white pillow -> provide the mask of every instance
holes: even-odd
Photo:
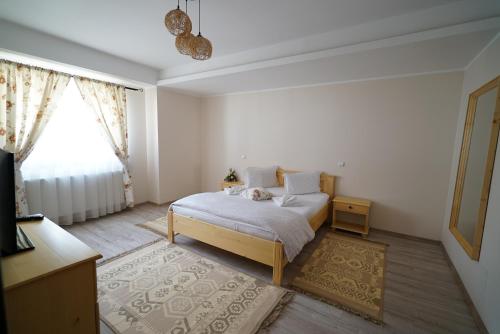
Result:
[[[274,187],[278,186],[278,183],[276,175],[277,166],[273,166],[271,167],[262,168],[256,167],[247,167],[245,175],[246,181],[246,185],[248,188],[257,187],[263,187],[265,188],[270,187]]]
[[[311,172],[309,173],[303,172],[301,173],[289,173],[285,174],[284,179],[286,193],[292,195],[307,194],[312,193],[316,193],[320,192],[320,172]]]
[[[286,194],[285,188],[283,187],[270,187],[265,189],[273,195],[273,197],[277,197],[282,196]]]

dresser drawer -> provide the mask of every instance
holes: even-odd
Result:
[[[339,202],[335,202],[333,207],[337,210],[347,212],[358,214],[362,214],[365,215],[369,213],[369,207],[360,205],[343,203]]]

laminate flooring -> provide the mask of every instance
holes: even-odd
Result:
[[[350,313],[298,293],[282,312],[280,316],[267,331],[278,334],[333,333],[454,333],[479,333],[469,308],[442,246],[439,242],[435,242],[409,238],[391,233],[373,230],[368,239],[388,244],[384,307],[384,325],[380,326]],[[134,225],[152,220],[165,215],[168,207],[151,204],[144,204],[115,214],[66,227],[66,230],[102,254],[103,261],[159,239],[159,235]],[[177,235],[175,244],[248,274],[271,283],[272,269],[269,267],[202,243],[183,236]],[[284,278],[285,286],[292,273],[300,267],[311,253],[328,228],[324,226],[318,231],[316,239],[308,244],[292,264],[286,266]],[[109,327],[101,321],[101,334],[113,333]]]

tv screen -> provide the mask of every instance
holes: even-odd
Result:
[[[0,226],[1,246],[2,254],[11,254],[16,252],[17,248],[17,242],[16,237],[17,233],[16,228],[16,212],[15,189],[14,160],[14,156],[13,154],[0,149]]]

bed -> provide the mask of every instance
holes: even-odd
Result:
[[[167,214],[168,224],[168,240],[174,244],[176,234],[181,234],[200,241],[225,250],[267,265],[273,267],[273,284],[281,285],[284,269],[288,262],[283,243],[279,240],[275,240],[270,236],[266,235],[266,231],[255,231],[247,224],[237,224],[237,222],[212,215],[193,211],[188,208],[174,208],[170,207]],[[334,194],[335,180],[334,176],[322,173],[320,177],[320,191],[328,196],[320,208],[317,204],[309,207],[306,215],[310,228],[316,232],[328,218],[331,212],[330,207]],[[283,187],[285,173],[291,173],[295,172],[278,168],[276,174],[279,186]]]

